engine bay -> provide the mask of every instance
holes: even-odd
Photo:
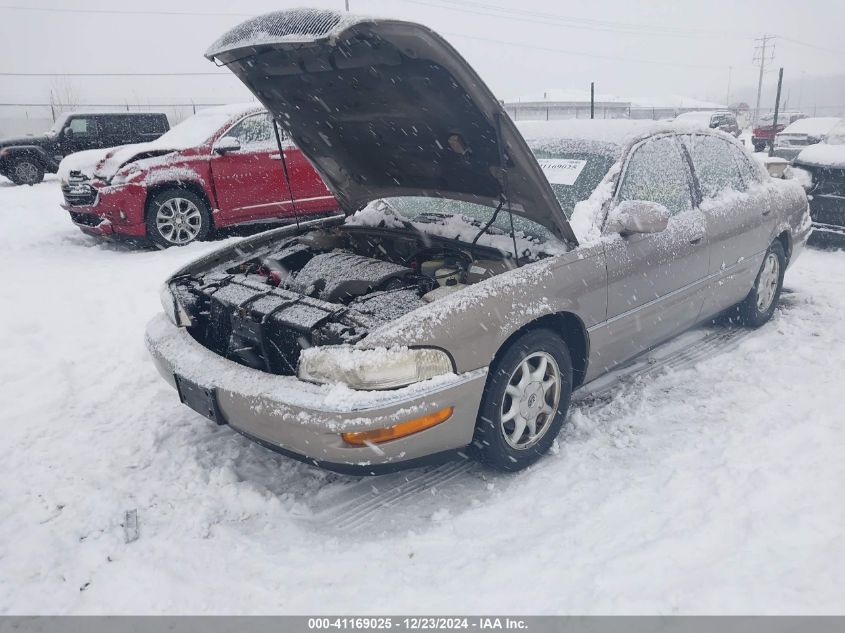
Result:
[[[202,275],[181,276],[170,283],[191,319],[190,334],[203,345],[232,360],[257,369],[284,375],[295,375],[300,351],[311,346],[357,342],[377,327],[472,284],[507,271],[515,265],[509,255],[495,249],[389,229],[343,226],[316,230],[284,239],[262,254],[242,261],[226,263]]]

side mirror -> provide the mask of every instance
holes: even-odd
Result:
[[[639,233],[659,233],[666,229],[670,215],[669,211],[664,205],[649,201],[631,200],[622,202],[612,209],[608,217],[607,226],[609,231],[617,232],[624,236]]]
[[[773,178],[779,178],[777,179],[785,178],[785,172],[790,162],[785,159],[777,157],[770,157],[766,156],[763,160],[768,173]]]
[[[241,150],[241,146],[240,142],[237,138],[227,136],[218,140],[213,146],[213,151],[218,154],[224,154],[228,152]]]
[[[69,127],[65,127],[62,133],[65,138],[69,139],[73,138],[74,134],[74,132],[72,128]]]

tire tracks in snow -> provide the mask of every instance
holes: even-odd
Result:
[[[316,528],[331,531],[354,532],[375,528],[382,530],[393,525],[406,528],[430,519],[444,507],[456,507],[445,503],[446,499],[466,502],[493,489],[493,482],[509,476],[489,471],[469,458],[431,467],[406,471],[374,478],[362,478],[338,487],[331,485],[329,490],[324,489],[315,501],[308,503],[310,515],[302,520]],[[570,410],[577,409],[584,415],[594,415],[613,402],[616,395],[638,382],[665,372],[681,370],[718,355],[753,334],[754,330],[723,324],[709,324],[689,331],[645,353],[574,392]],[[779,310],[780,314],[789,310],[791,297],[786,296]],[[394,511],[402,507],[401,517]]]

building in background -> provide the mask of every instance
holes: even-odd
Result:
[[[595,118],[604,119],[673,119],[683,112],[726,109],[726,105],[682,96],[671,96],[663,98],[636,98],[596,93],[595,98]],[[531,95],[503,103],[510,117],[515,120],[552,120],[582,118],[590,118],[590,91],[574,90],[549,90],[539,95]]]

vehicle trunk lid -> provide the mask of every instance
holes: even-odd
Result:
[[[494,95],[457,51],[436,33],[420,25],[402,21],[365,18],[330,11],[296,9],[259,16],[232,29],[211,46],[205,56],[227,65],[273,114],[303,152],[309,157],[348,215],[375,199],[397,196],[434,196],[496,206],[504,198],[513,212],[541,224],[573,246],[578,243],[548,181],[526,143]]]

